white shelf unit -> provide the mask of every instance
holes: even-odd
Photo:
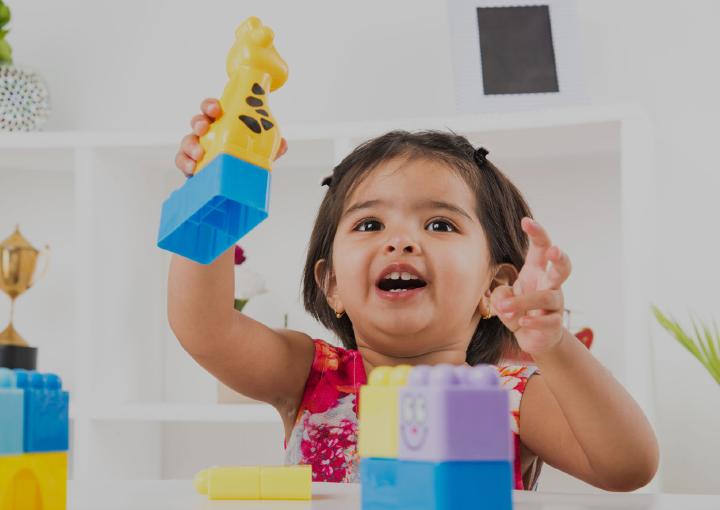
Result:
[[[72,392],[72,476],[76,479],[131,478],[160,479],[195,473],[176,469],[178,461],[196,470],[207,468],[188,445],[199,441],[212,459],[219,459],[227,444],[268,426],[282,445],[282,426],[273,408],[262,404],[215,405],[216,383],[179,346],[167,324],[165,309],[168,254],[155,247],[161,204],[185,180],[173,164],[184,131],[170,133],[90,133],[76,132],[0,134],[0,232],[10,234],[15,222],[35,246],[54,240],[55,260],[44,283],[18,301],[16,325],[40,350],[40,370],[59,372]],[[325,189],[316,182],[361,141],[394,129],[451,129],[491,148],[490,158],[515,181],[554,240],[573,259],[574,273],[565,285],[566,307],[581,311],[572,315],[572,327],[591,326],[597,333],[593,353],[618,377],[652,418],[648,298],[654,273],[652,262],[654,222],[654,136],[650,122],[639,106],[628,104],[527,113],[281,127],[290,151],[275,164],[270,217],[240,242],[247,252],[249,267],[266,277],[269,292],[250,301],[245,313],[273,327],[281,327],[286,313],[289,327],[328,340],[328,333],[305,314],[299,300],[300,276],[314,216]],[[189,452],[185,459],[171,453],[184,448]],[[193,422],[192,431],[172,429]],[[234,458],[235,463],[249,463],[247,458]]]

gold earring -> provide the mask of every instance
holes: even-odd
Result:
[[[337,318],[339,319],[343,316],[345,312],[339,313],[337,311],[337,300],[335,306],[334,311],[335,313]]]
[[[491,312],[491,307],[489,306],[488,308],[487,315],[483,315],[482,318],[483,319],[490,319],[492,317]]]

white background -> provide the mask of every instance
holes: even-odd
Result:
[[[7,38],[17,64],[36,68],[49,83],[54,107],[47,130],[174,130],[187,125],[203,97],[218,95],[225,83],[224,60],[234,29],[247,15],[256,15],[277,32],[276,46],[292,68],[288,84],[274,95],[272,108],[279,121],[290,124],[444,116],[455,114],[446,3],[426,0],[345,2],[245,1],[65,1],[9,0],[13,18]],[[654,303],[684,319],[688,308],[707,314],[720,311],[717,222],[718,163],[717,158],[720,76],[716,66],[720,35],[715,26],[720,13],[720,2],[581,0],[579,12],[592,104],[636,101],[644,105],[657,131],[658,283]],[[706,371],[672,339],[656,329],[653,341],[657,418],[662,457],[661,481],[663,492],[720,493],[716,456],[720,449],[720,389]],[[48,209],[22,221],[31,222],[52,215],[57,222],[72,222],[72,207],[50,195],[43,198]],[[2,198],[19,203],[34,188],[29,181],[15,182],[9,173],[1,173]],[[74,318],[68,303],[56,299],[58,334],[69,337]],[[28,230],[27,236],[36,247],[45,242],[72,249],[72,239],[55,240]],[[163,440],[180,444],[194,432],[173,424]],[[279,427],[244,426],[244,439],[263,429],[269,441],[278,441]],[[64,364],[62,346],[40,345],[59,367]],[[48,171],[46,179],[58,179],[58,193],[72,193],[72,183]],[[33,307],[31,296],[44,299],[39,289],[18,301],[18,311]],[[181,451],[166,461],[169,478],[183,457]],[[589,224],[577,228],[577,238],[597,236]],[[0,224],[8,236],[13,222],[4,209]],[[52,268],[73,264],[59,252]],[[604,266],[576,267],[575,272],[608,270]],[[295,292],[299,282],[287,282],[289,294]],[[0,301],[0,317],[8,310],[6,300]],[[606,318],[609,323],[619,319],[609,314]]]

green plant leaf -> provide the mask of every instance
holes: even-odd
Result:
[[[706,350],[708,362],[713,367],[716,372],[720,374],[720,357],[718,357],[718,351],[715,346],[715,341],[712,336],[706,324],[703,322],[701,322],[704,331],[706,343],[707,343],[707,350]],[[720,346],[720,338],[718,341]]]
[[[714,319],[713,320],[716,335],[714,339],[705,323],[699,317],[697,320],[700,324],[705,334],[706,345],[696,323],[696,319],[690,315],[697,338],[697,342],[688,337],[681,328],[675,319],[669,320],[653,305],[651,305],[652,310],[660,325],[669,332],[690,352],[702,363],[716,381],[720,384],[720,358],[717,356],[720,351],[720,337]]]
[[[9,8],[0,1],[0,28],[1,28],[10,22],[11,16]]]
[[[6,41],[0,39],[0,63],[12,64],[13,60],[11,55],[12,51],[10,47]]]

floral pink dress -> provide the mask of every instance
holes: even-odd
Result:
[[[357,396],[360,388],[367,380],[361,356],[358,351],[334,347],[321,340],[315,340],[316,352],[296,421],[290,438],[286,445],[285,465],[312,465],[313,481],[334,482],[359,482],[359,457],[357,452],[358,422]],[[535,491],[542,462],[519,442],[519,415],[520,403],[527,379],[536,371],[536,367],[499,366],[501,384],[510,390],[511,426],[514,436],[516,457],[514,462],[515,488],[519,490],[527,488]]]

